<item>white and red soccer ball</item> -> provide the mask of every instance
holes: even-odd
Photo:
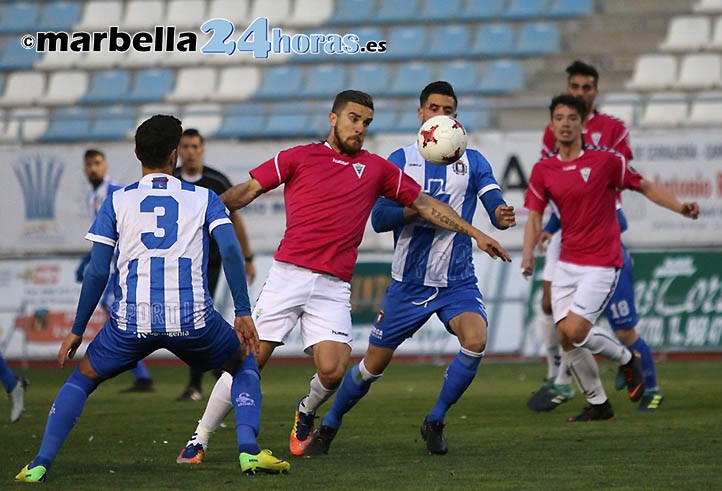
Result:
[[[420,153],[426,160],[434,163],[446,165],[457,162],[466,150],[467,142],[467,132],[461,123],[453,117],[446,115],[439,115],[428,119],[421,127],[417,136],[417,142]]]

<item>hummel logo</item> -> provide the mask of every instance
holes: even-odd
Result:
[[[347,165],[350,163],[339,159],[333,158],[332,157],[332,162],[335,163],[343,165]]]
[[[576,165],[570,165],[562,168],[563,171],[575,170],[576,169]]]

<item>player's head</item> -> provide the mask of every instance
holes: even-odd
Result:
[[[155,115],[143,122],[138,128],[135,135],[135,154],[145,168],[171,173],[175,167],[178,154],[178,147],[182,132],[181,122],[177,118],[167,115]]]
[[[432,117],[439,115],[447,115],[456,117],[458,101],[457,97],[451,84],[445,81],[436,81],[427,85],[422,91],[420,95],[420,105],[418,111],[418,117],[422,124]]]
[[[183,131],[178,151],[183,171],[191,175],[201,173],[203,168],[204,144],[204,138],[197,129],[190,128]]]
[[[87,149],[84,155],[84,171],[86,176],[91,184],[96,187],[101,184],[105,177],[107,172],[107,164],[105,155],[102,151],[95,149]]]
[[[593,110],[595,100],[598,94],[598,86],[599,74],[595,67],[581,61],[577,60],[566,68],[567,76],[567,93],[583,99],[587,110],[587,115]]]
[[[558,144],[570,144],[576,141],[582,142],[581,138],[583,126],[583,122],[586,116],[586,107],[582,99],[569,94],[562,94],[553,98],[549,107],[551,117],[551,121],[550,125]]]
[[[372,98],[369,94],[355,90],[346,90],[338,94],[335,98],[329,118],[331,129],[327,142],[340,153],[350,155],[359,152],[363,145],[370,124],[373,118],[374,107]]]

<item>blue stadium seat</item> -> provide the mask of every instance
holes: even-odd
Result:
[[[442,1],[438,0],[422,0],[421,9],[417,19],[424,21],[434,22],[444,20],[451,20],[455,21],[461,18],[465,18],[461,16],[462,6],[462,0],[446,0]]]
[[[0,34],[24,33],[37,31],[35,30],[39,13],[38,3],[32,2],[16,2],[6,4],[0,12]],[[13,39],[17,45],[18,39]]]
[[[307,97],[325,98],[334,96],[338,93],[347,88],[346,81],[346,71],[344,67],[336,65],[324,65],[311,66],[307,72],[304,85],[300,95]]]
[[[377,57],[381,56],[385,59],[401,60],[418,58],[426,55],[427,37],[428,29],[424,26],[415,25],[417,26],[400,26],[390,30],[388,38],[387,51],[382,55],[373,55]]]
[[[5,79],[5,78],[1,73],[0,76],[0,96],[1,98],[4,93]]]
[[[45,134],[41,136],[40,140],[47,142],[59,142],[74,141],[83,139],[87,139],[90,128],[90,112],[87,108],[77,107],[64,107],[55,111],[50,120],[50,124]]]
[[[478,66],[476,62],[466,61],[452,61],[442,64],[439,70],[439,78],[452,84],[457,95],[472,94],[476,92],[479,79]]]
[[[373,18],[376,10],[376,0],[338,0],[334,13],[327,23],[331,25],[346,24],[362,24],[370,22]]]
[[[498,60],[487,63],[483,70],[480,82],[477,88],[479,93],[492,95],[497,94],[505,94],[522,89],[524,85],[523,67],[521,62],[514,60]]]
[[[264,130],[263,136],[279,138],[284,137],[316,136],[316,132],[311,124],[311,119],[310,106],[296,103],[289,104],[281,103],[273,106]]]
[[[527,19],[544,17],[545,15],[549,0],[511,0],[507,8],[503,13],[503,18],[510,19]]]
[[[24,49],[20,44],[18,37],[13,36],[6,41],[1,49],[2,53],[0,56],[0,70],[5,71],[31,69],[34,63],[40,59],[40,55],[33,49]]]
[[[462,55],[468,53],[471,43],[471,34],[468,26],[458,25],[448,25],[433,27],[427,48],[424,54],[425,57],[444,58],[454,58]]]
[[[383,63],[372,64],[368,63],[355,65],[351,67],[351,71],[349,83],[349,88],[366,92],[372,95],[384,93],[390,84],[390,63]]]
[[[519,56],[539,56],[554,52],[559,51],[560,47],[560,35],[556,23],[550,23],[540,22],[538,23],[527,23],[522,25],[519,31],[516,45],[512,53]]]
[[[368,41],[372,41],[388,40],[381,28],[373,26],[365,26],[363,27],[352,27],[347,29],[346,33],[352,33],[358,36],[360,45],[361,47],[365,46]],[[339,61],[349,61],[355,63],[363,61],[379,60],[379,57],[386,56],[386,53],[382,55],[366,52],[368,53],[358,53],[348,56],[335,56],[333,59],[334,62]]]
[[[396,132],[399,115],[397,108],[376,108],[377,104],[375,102],[375,109],[372,123],[369,131],[373,134],[379,134],[383,133]]]
[[[488,109],[484,108],[482,104],[477,103],[473,107],[469,106],[463,105],[458,114],[458,118],[464,126],[468,133],[481,130],[488,128],[490,124],[490,115]],[[483,149],[479,149],[483,154]]]
[[[262,76],[262,80],[258,89],[254,95],[255,99],[275,99],[292,97],[301,91],[303,80],[302,72],[299,67],[288,65],[282,66],[274,66],[265,68]]]
[[[127,138],[130,132],[134,127],[136,122],[135,111],[131,106],[121,105],[116,105],[112,106],[105,106],[98,109],[90,128],[89,138],[93,140],[121,140]]]
[[[132,88],[128,97],[128,101],[134,103],[146,103],[163,101],[168,93],[171,91],[174,85],[174,76],[171,70],[165,69],[147,69],[136,72]]]
[[[379,23],[393,23],[411,21],[416,21],[419,9],[418,0],[379,0],[380,4],[373,20]]]
[[[252,103],[231,104],[224,112],[224,118],[221,126],[215,134],[216,138],[256,138],[262,136],[267,118],[262,104]]]
[[[42,11],[37,28],[38,31],[53,31],[70,30],[74,24],[80,21],[82,9],[80,4],[76,2],[62,1],[55,1],[46,5]]]
[[[470,51],[471,56],[490,57],[505,56],[511,54],[514,46],[514,30],[511,24],[503,23],[495,23],[491,24],[485,24],[478,28],[473,44]]]
[[[399,106],[399,117],[394,128],[388,131],[400,133],[417,133],[422,123],[418,120],[418,113],[419,101],[417,97],[402,101],[402,102]],[[423,87],[426,83],[423,83],[421,87],[417,91],[417,95]]]
[[[550,17],[561,18],[580,17],[590,15],[594,12],[594,7],[593,0],[553,0],[552,4],[546,15]]]
[[[460,18],[467,20],[483,20],[496,19],[501,17],[506,5],[506,0],[468,0],[460,16]]]
[[[109,70],[96,73],[91,80],[89,89],[86,95],[82,98],[82,102],[90,104],[104,104],[120,102],[125,100],[130,90],[130,75],[128,71],[116,70]]]
[[[424,86],[434,79],[433,70],[431,66],[427,63],[409,63],[398,65],[391,86],[386,90],[385,95],[396,96],[416,96]]]

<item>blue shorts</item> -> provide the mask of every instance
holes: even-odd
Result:
[[[137,362],[158,349],[167,349],[193,368],[202,371],[221,367],[233,357],[240,347],[240,342],[232,326],[224,320],[218,312],[213,310],[204,328],[193,331],[166,333],[131,333],[117,329],[107,322],[87,348],[86,355],[93,369],[105,380],[136,366]]]
[[[432,315],[436,314],[450,333],[449,322],[455,317],[466,312],[479,313],[487,322],[487,317],[482,297],[474,278],[469,281],[447,287],[430,287],[399,282],[394,280],[387,289],[381,304],[381,308],[369,338],[369,343],[377,347],[396,348],[404,341],[414,335]]]
[[[605,309],[605,313],[612,329],[617,330],[632,329],[638,324],[638,316],[636,310],[634,296],[634,288],[632,270],[633,266],[631,257],[626,248],[627,247],[623,247],[624,263],[619,276],[616,288],[610,300]]]

